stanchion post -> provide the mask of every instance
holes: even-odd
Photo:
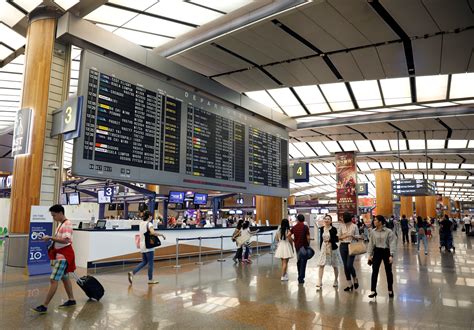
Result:
[[[259,251],[259,235],[257,232],[256,237],[256,247],[257,245],[256,249],[256,253],[255,256],[260,256]]]
[[[274,254],[274,237],[273,232],[269,233],[271,234],[270,251],[269,254]]]
[[[198,237],[199,241],[199,261],[195,263],[198,265],[203,265],[203,262],[201,261],[202,247],[202,237]]]
[[[226,261],[223,257],[223,235],[220,236],[221,242],[221,248],[220,259],[217,259],[217,261],[222,262]]]
[[[181,265],[179,265],[178,256],[179,258],[179,238],[176,238],[176,262],[175,266],[172,267],[175,268],[181,268]]]
[[[2,272],[4,273],[6,272],[7,262],[8,257],[9,259],[8,253],[9,255],[9,240],[10,240],[8,235],[4,236],[4,238],[5,241],[4,244],[4,252],[3,267]]]

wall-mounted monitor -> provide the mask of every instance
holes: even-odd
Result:
[[[205,205],[207,204],[208,194],[199,193],[195,193],[193,203],[196,205]]]
[[[297,210],[295,209],[289,209],[288,212],[288,214],[293,215],[297,214]]]
[[[235,210],[229,210],[229,214],[233,215],[237,213],[236,212]]]
[[[117,210],[122,211],[124,210],[124,203],[118,203],[117,206]]]
[[[98,196],[98,203],[101,204],[110,204],[111,202],[111,196],[106,196],[104,190],[99,190],[98,192],[97,190]]]
[[[311,211],[311,214],[319,214],[319,209],[311,209],[310,213]]]
[[[241,215],[243,214],[243,211],[241,210],[236,210],[236,214]]]
[[[79,192],[72,192],[68,194],[68,199],[69,205],[79,205],[80,203],[80,197]]]
[[[63,194],[60,194],[59,204],[63,205],[67,205],[68,204],[67,195],[66,193],[61,193]]]
[[[186,193],[182,192],[170,191],[169,193],[168,202],[171,203],[175,203],[179,204],[184,202],[185,194]]]
[[[111,211],[113,211],[117,209],[117,204],[109,204],[108,206],[108,210]]]
[[[329,209],[322,209],[324,208],[320,209],[320,214],[328,214],[329,213]]]

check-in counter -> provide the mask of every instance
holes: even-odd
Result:
[[[141,256],[140,252],[135,245],[135,236],[138,232],[137,230],[125,229],[107,230],[79,229],[75,229],[73,236],[73,245],[76,256],[76,263],[78,267],[88,268],[98,266],[114,265],[125,261],[140,260]],[[166,241],[160,238],[162,245],[155,250],[155,260],[175,258],[176,254],[176,239],[193,238],[202,237],[201,243],[202,245],[201,249],[203,254],[218,254],[221,250],[221,241],[220,236],[231,236],[235,229],[231,226],[226,228],[171,229],[158,229],[158,231],[166,236]],[[199,240],[183,240],[179,242],[179,257],[193,256],[198,255],[199,249]],[[260,247],[270,245],[277,229],[276,226],[263,226],[259,227],[251,227],[252,231],[259,229],[259,234],[273,233],[273,236],[269,235],[259,235],[258,239]],[[230,251],[236,249],[236,244],[229,238],[223,238],[223,251]],[[256,245],[256,238],[254,235],[252,245]],[[207,237],[219,237],[214,239],[204,239]]]

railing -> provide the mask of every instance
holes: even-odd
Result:
[[[221,235],[221,236],[206,237],[184,238],[176,238],[176,257],[175,255],[176,264],[172,267],[177,268],[181,268],[181,265],[179,265],[179,242],[184,241],[199,240],[199,247],[198,260],[195,264],[199,265],[203,265],[202,258],[202,240],[209,239],[220,239],[221,241],[220,254],[219,262],[223,262],[227,260],[223,256],[224,251],[223,246],[223,238],[230,238],[233,236],[225,236]],[[266,236],[271,235],[270,254],[273,254],[273,232],[269,233],[257,233],[253,235],[256,236],[256,246],[257,252],[253,255],[260,256],[259,249],[259,243],[258,236]]]

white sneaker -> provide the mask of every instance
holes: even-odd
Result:
[[[288,274],[286,274],[284,275],[285,281],[287,281],[289,280]]]
[[[333,284],[333,287],[336,288],[338,287],[338,282],[336,279]]]
[[[128,280],[131,285],[133,282],[133,272],[128,272]]]
[[[157,284],[160,282],[156,280],[148,280],[148,284],[151,284],[149,285],[153,284]]]

